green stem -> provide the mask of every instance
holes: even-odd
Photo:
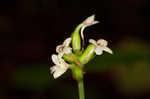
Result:
[[[84,90],[84,85],[83,80],[84,79],[78,81],[78,87],[79,95],[79,99],[85,99]]]

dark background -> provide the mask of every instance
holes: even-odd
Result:
[[[149,77],[150,73],[150,65],[149,61],[150,49],[149,43],[150,41],[149,37],[150,29],[150,3],[145,0],[94,0],[90,1],[84,0],[4,0],[0,2],[0,99],[78,99],[78,96],[76,82],[71,78],[70,71],[55,81],[49,71],[49,67],[53,65],[51,59],[51,54],[55,52],[55,47],[60,44],[61,44],[64,39],[70,36],[75,27],[86,18],[92,14],[96,14],[96,20],[100,20],[100,24],[95,25],[86,29],[85,32],[85,36],[87,39],[92,38],[97,39],[101,38],[105,39],[109,42],[109,46],[114,52],[113,56],[106,54],[97,57],[92,64],[92,62],[87,65],[87,73],[85,76],[85,81],[86,99],[150,99],[150,81]]]

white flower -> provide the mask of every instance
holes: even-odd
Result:
[[[50,70],[53,75],[53,76],[55,79],[59,77],[64,73],[66,72],[69,67],[69,65],[58,55],[53,54],[52,57],[52,61],[53,61],[55,65],[50,68]]]
[[[93,25],[99,23],[99,21],[95,21],[95,15],[93,15],[89,17],[82,22],[83,25],[81,29],[81,36],[83,40],[83,44],[84,42],[84,33],[83,32],[85,28]]]
[[[95,50],[94,50],[97,55],[101,55],[103,52],[104,51],[109,52],[107,53],[113,54],[113,53],[111,49],[107,47],[107,43],[108,44],[106,40],[102,39],[100,39],[97,41],[96,41],[92,39],[90,39],[89,42],[95,45]]]
[[[64,41],[62,45],[58,45],[56,48],[56,52],[61,56],[64,54],[68,54],[72,53],[72,48],[70,47],[69,46],[71,42],[72,38],[70,37],[68,38]]]
[[[98,23],[100,22],[98,21],[93,20],[95,19],[95,15],[93,15],[85,19],[82,23],[85,27],[91,26]]]

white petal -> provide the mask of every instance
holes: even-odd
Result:
[[[61,65],[65,63],[66,62],[62,59],[62,55],[59,55],[62,53],[58,54],[58,58],[59,64],[57,65]]]
[[[62,52],[64,46],[62,45],[58,45],[56,48],[56,52],[58,53]]]
[[[89,43],[91,43],[95,45],[96,47],[97,45],[97,44],[95,40],[93,39],[89,39]]]
[[[73,53],[72,52],[72,48],[70,47],[65,47],[64,49],[64,53],[67,54]]]
[[[111,54],[113,54],[112,50],[110,48],[106,47],[103,49],[103,50]]]
[[[107,42],[107,41],[103,39],[99,39],[97,42],[98,45],[102,47],[106,47],[108,43]]]
[[[59,55],[57,56],[62,57],[64,53],[64,52],[61,52],[57,54]]]
[[[95,20],[95,15],[93,15],[91,16],[86,19],[84,20],[86,21],[83,21],[84,26],[86,27],[99,23],[99,21],[95,21],[94,18]]]
[[[54,66],[50,67],[50,72],[53,73],[55,72],[57,67],[56,66],[55,64]]]
[[[64,46],[69,46],[69,45],[71,42],[72,38],[70,37],[66,39],[63,43]]]
[[[103,54],[103,50],[99,47],[96,47],[95,50],[96,55],[102,55]]]
[[[59,77],[66,72],[68,68],[65,67],[63,68],[59,66],[55,66],[55,72],[54,70],[53,75],[55,79]]]
[[[59,64],[59,60],[57,55],[53,54],[52,56],[52,60],[54,63],[55,64]]]
[[[99,21],[95,21],[91,24],[93,25],[99,23]]]
[[[94,21],[95,17],[95,15],[91,15],[93,16],[89,16],[86,20],[85,19],[86,23],[92,23]]]

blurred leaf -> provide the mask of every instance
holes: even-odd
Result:
[[[27,89],[40,90],[44,89],[51,85],[51,86],[54,85],[53,82],[52,78],[51,80],[52,77],[50,76],[48,64],[27,64],[19,66],[22,68],[18,68],[15,72],[13,72],[12,76],[12,80],[15,87],[18,88],[23,88]]]
[[[118,89],[122,92],[127,93],[138,93],[136,92],[140,93],[139,92],[141,93],[147,91],[149,91],[150,89],[150,64],[145,62],[140,61],[132,65],[131,66],[130,70],[127,70],[127,68],[121,68],[119,67],[117,71],[112,74],[112,77],[116,80],[112,80],[115,81],[116,84]]]

